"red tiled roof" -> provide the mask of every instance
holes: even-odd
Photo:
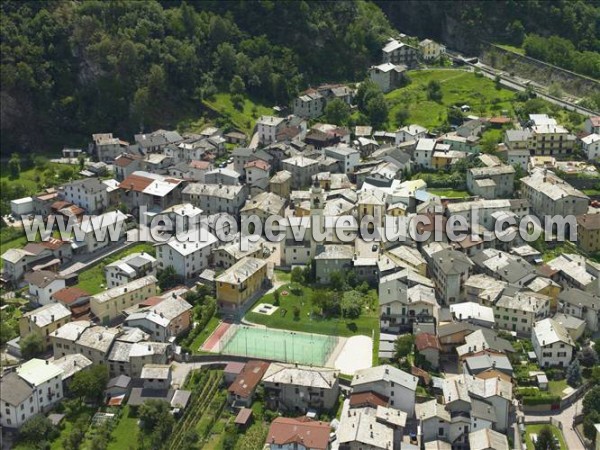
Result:
[[[434,335],[427,333],[418,333],[415,338],[415,345],[417,350],[421,351],[430,348],[440,350],[441,346],[438,337]]]
[[[137,175],[131,174],[120,183],[119,188],[124,189],[128,189],[136,191],[141,192],[154,181],[153,179]]]
[[[326,423],[322,422],[313,421],[309,419],[301,419],[278,417],[271,424],[267,437],[267,444],[285,445],[286,444],[300,444],[306,448],[318,450],[326,450],[329,446],[330,430],[330,425]]]
[[[262,361],[249,361],[244,367],[229,388],[228,392],[233,395],[236,395],[242,398],[248,398],[253,393],[269,366],[269,363]]]
[[[248,162],[244,167],[246,168],[251,167],[256,167],[261,169],[267,171],[270,169],[270,165],[266,162],[262,160],[259,159]]]
[[[77,287],[66,287],[59,290],[51,296],[57,301],[64,304],[70,304],[74,302],[78,299],[82,297],[90,296],[89,293]]]
[[[600,126],[600,116],[594,116],[589,118],[593,126]]]
[[[497,116],[498,117],[493,117],[489,119],[489,123],[496,124],[506,124],[511,122],[511,119],[507,117]]]
[[[595,214],[584,214],[577,217],[577,222],[579,226],[587,230],[596,230],[600,229],[600,212]]]
[[[431,381],[431,377],[428,372],[418,367],[412,365],[411,370],[411,374],[419,378],[423,381],[424,384],[429,385]]]
[[[57,249],[64,245],[68,245],[70,243],[69,242],[58,239],[52,238],[50,238],[46,241],[41,241],[39,244],[44,247],[53,250]]]
[[[209,168],[211,163],[208,161],[192,160],[189,164],[190,167],[198,169],[207,169]]]
[[[125,154],[119,156],[115,159],[114,164],[120,167],[126,167],[134,161],[142,158],[134,155],[129,154]]]
[[[57,211],[64,208],[69,206],[72,205],[70,202],[64,201],[56,201],[51,205],[51,209],[57,210]]]
[[[387,406],[388,402],[388,398],[384,396],[372,391],[357,393],[353,393],[350,397],[350,407],[354,408],[368,406],[376,408],[378,406]]]

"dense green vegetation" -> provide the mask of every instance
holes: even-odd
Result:
[[[211,98],[218,92],[230,92],[233,79],[238,76],[237,90],[267,104],[286,103],[302,88],[321,81],[361,79],[370,63],[378,59],[381,45],[392,30],[385,17],[375,5],[359,0],[338,2],[176,2],[27,2],[7,1],[2,3],[2,150],[4,158],[21,148],[55,150],[64,145],[84,145],[92,132],[110,131],[127,138],[140,128],[173,127],[182,119],[188,119],[202,108],[202,100]]]
[[[600,53],[593,51],[577,51],[573,43],[566,39],[554,35],[546,38],[532,33],[525,38],[523,45],[526,55],[540,60],[593,78],[600,79]]]

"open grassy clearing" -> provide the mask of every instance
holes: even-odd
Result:
[[[261,115],[273,115],[272,108],[262,105],[245,96],[242,110],[236,109],[231,99],[232,95],[229,93],[217,93],[213,98],[203,100],[204,105],[211,109],[230,121],[232,125],[236,127],[250,135],[256,121]]]
[[[558,438],[560,445],[560,450],[566,450],[570,449],[566,445],[562,432],[556,427],[551,425],[537,424],[535,425],[527,425],[526,428],[526,438],[525,438],[527,450],[535,450],[534,444],[531,438],[531,434],[539,435],[540,430],[545,426],[549,426],[553,432],[554,436]]]

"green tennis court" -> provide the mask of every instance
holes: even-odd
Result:
[[[283,362],[324,366],[338,344],[338,337],[332,336],[303,333],[264,328],[240,326],[232,326],[227,331],[215,349],[224,354],[268,359]]]

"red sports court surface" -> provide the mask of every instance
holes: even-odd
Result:
[[[211,352],[217,344],[225,334],[232,324],[226,322],[222,322],[206,340],[203,344],[201,348],[202,351]]]

